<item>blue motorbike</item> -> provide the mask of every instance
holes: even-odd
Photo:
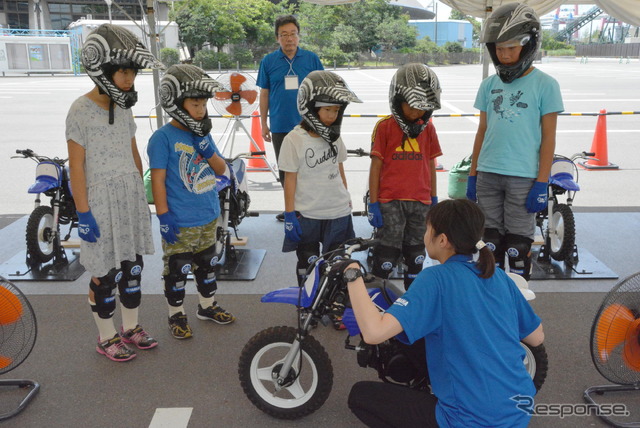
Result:
[[[249,399],[258,409],[274,417],[282,419],[298,419],[314,412],[322,406],[330,394],[333,383],[333,371],[331,362],[325,348],[309,333],[320,324],[331,325],[331,317],[342,303],[342,319],[347,331],[345,348],[356,351],[358,364],[362,367],[373,367],[381,380],[428,392],[430,387],[424,349],[424,342],[419,341],[409,346],[404,333],[377,345],[368,345],[363,340],[353,311],[349,306],[348,293],[341,277],[332,271],[332,267],[337,261],[349,258],[355,251],[365,251],[377,243],[374,239],[355,238],[337,250],[323,254],[309,267],[307,281],[300,287],[289,287],[270,292],[262,297],[261,302],[287,303],[297,307],[298,323],[297,327],[281,326],[267,328],[253,336],[244,347],[240,356],[238,372],[242,388]],[[405,291],[393,283],[367,274],[365,280],[371,299],[382,312],[386,309]],[[538,390],[542,385],[546,377],[548,363],[544,346],[532,348],[522,342],[526,355],[524,363]],[[513,275],[524,296],[531,300],[535,296],[521,276]],[[351,345],[352,338],[357,338],[358,345]]]
[[[61,262],[66,262],[66,256],[61,242],[68,240],[73,229],[77,227],[77,218],[76,209],[71,190],[67,159],[53,158],[38,155],[30,149],[16,150],[17,155],[11,158],[27,158],[36,162],[36,181],[28,188],[28,193],[36,195],[35,206],[28,219],[26,230],[27,264],[32,265],[44,264],[54,259],[54,263]],[[66,234],[63,238],[60,230],[60,225],[70,225]],[[49,204],[41,204],[41,193],[50,198]]]

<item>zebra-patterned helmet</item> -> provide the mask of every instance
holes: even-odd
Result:
[[[393,77],[390,86],[389,101],[392,114],[404,133],[411,138],[415,138],[424,130],[433,111],[441,108],[440,101],[441,88],[436,74],[426,65],[419,63],[410,63],[404,65],[399,68]],[[402,109],[402,102],[406,102],[410,107],[425,111],[425,113],[421,118],[414,122],[408,122],[404,116]]]
[[[183,107],[184,98],[212,98],[216,92],[224,90],[223,86],[217,81],[209,76],[200,68],[196,66],[187,64],[180,65],[174,65],[168,68],[160,83],[159,91],[162,107],[167,113],[181,124],[199,136],[204,137],[210,132],[212,125],[208,114],[200,121],[195,120]]]
[[[113,73],[121,68],[131,68],[135,69],[150,68],[163,68],[162,64],[144,47],[136,35],[122,27],[110,24],[102,24],[88,36],[82,48],[81,61],[87,73],[101,91],[108,95],[114,103],[124,109],[132,107],[137,101],[137,93],[132,87],[130,91],[124,92],[115,85],[112,79]]]
[[[326,141],[331,144],[339,138],[342,119],[347,105],[351,102],[362,102],[348,87],[344,80],[335,73],[328,71],[313,71],[304,79],[299,89],[297,99],[298,110],[304,121],[319,135]],[[318,115],[317,102],[329,104],[336,104],[341,106],[337,118],[332,125],[328,127],[322,123]]]

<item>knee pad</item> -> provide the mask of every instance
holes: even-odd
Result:
[[[119,269],[113,268],[105,276],[97,278],[101,284],[95,284],[93,280],[90,280],[90,288],[94,294],[95,305],[91,306],[93,312],[97,313],[101,319],[108,319],[112,317],[116,308],[115,296],[117,285],[121,280],[123,275],[122,271]]]
[[[194,263],[199,266],[194,271],[194,275],[198,292],[204,297],[212,297],[215,293],[217,289],[216,275],[216,271],[219,260],[220,260],[219,255],[215,249],[215,245],[212,246],[194,255]]]
[[[501,235],[497,229],[488,228],[484,230],[484,234],[483,239],[487,246],[493,253],[496,262],[496,266],[500,268],[500,269],[504,269],[505,249],[505,239],[503,235]]]
[[[505,238],[505,245],[508,258],[510,271],[524,277],[526,280],[530,280],[531,262],[531,256],[530,251],[533,240],[524,236],[511,234],[507,234]]]
[[[399,258],[402,253],[400,249],[394,247],[382,245],[378,245],[374,248],[371,272],[376,276],[387,279],[390,275]]]
[[[298,285],[301,286],[304,282],[306,280],[308,268],[318,259],[319,250],[320,248],[319,243],[302,243],[297,245],[296,254],[298,259],[296,267],[296,276],[298,280]]]
[[[405,265],[408,267],[404,275],[404,282],[405,290],[407,290],[417,275],[421,272],[425,258],[426,252],[424,245],[413,245],[409,246],[403,246],[402,251]]]
[[[118,284],[118,288],[120,296],[120,302],[125,308],[132,309],[139,307],[141,300],[141,274],[143,267],[143,260],[141,255],[136,255],[136,261],[124,261],[121,263],[122,277]]]
[[[168,265],[169,267],[169,274],[164,276],[164,284],[165,288],[164,292],[170,306],[178,307],[182,305],[185,295],[185,287],[188,273],[190,273],[193,254],[190,252],[175,254],[169,257]]]

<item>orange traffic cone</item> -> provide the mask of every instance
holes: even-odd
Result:
[[[262,132],[259,113],[255,110],[252,114],[251,137],[255,144],[250,144],[249,151],[265,151],[264,141],[262,136]],[[269,167],[266,161],[266,155],[258,155],[250,158],[248,164],[249,168],[254,171],[268,171]]]
[[[580,162],[581,166],[586,169],[620,169],[617,165],[613,164],[608,161],[607,136],[606,113],[606,109],[601,109],[598,118],[594,136],[591,148],[591,152],[595,153],[594,157],[598,160],[594,159]]]

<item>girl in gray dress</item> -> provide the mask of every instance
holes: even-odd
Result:
[[[91,274],[89,301],[99,332],[97,352],[114,361],[129,361],[137,354],[122,342],[130,343],[141,349],[151,349],[158,344],[138,323],[138,310],[141,298],[140,282],[143,265],[142,254],[153,254],[154,249],[151,232],[150,217],[142,179],[142,165],[135,138],[136,126],[130,109],[138,99],[133,84],[139,68],[155,68],[161,65],[144,47],[134,34],[120,27],[105,23],[87,37],[82,49],[82,62],[89,76],[96,85],[90,92],[77,99],[72,105],[66,118],[66,128],[72,189],[78,215],[78,234],[82,240],[80,261]],[[122,328],[117,332],[112,319],[116,304],[116,288],[122,308]]]

